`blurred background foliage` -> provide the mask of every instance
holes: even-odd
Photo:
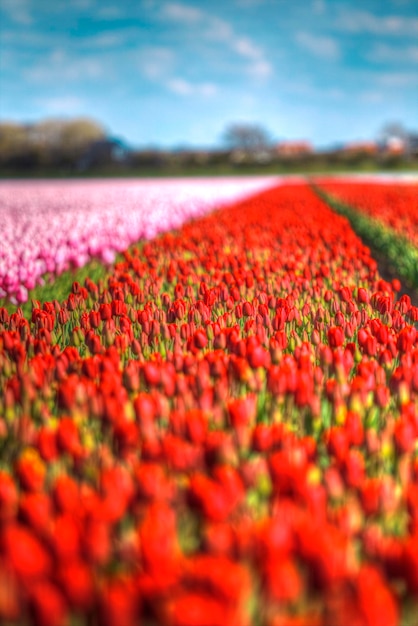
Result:
[[[232,123],[227,126],[217,149],[200,149],[184,147],[170,150],[151,147],[135,148],[110,135],[102,125],[93,119],[87,118],[64,119],[52,118],[29,124],[10,122],[0,122],[0,177],[13,177],[121,176],[152,176],[249,174],[253,173],[274,174],[298,172],[410,170],[418,170],[418,134],[407,130],[400,124],[395,122],[389,123],[381,130],[377,139],[371,142],[336,145],[327,149],[315,150],[307,141],[277,141],[261,124]]]

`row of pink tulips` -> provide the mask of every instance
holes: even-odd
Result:
[[[203,215],[215,206],[239,199],[269,186],[278,181],[270,176],[244,179],[223,178],[215,181],[208,179],[188,179],[129,181],[48,181],[28,182],[8,181],[0,184],[0,217],[2,225],[2,240],[0,250],[0,298],[7,297],[18,303],[26,301],[28,291],[34,288],[46,274],[56,275],[71,267],[82,267],[92,258],[97,257],[106,262],[113,262],[116,253],[123,251],[133,243],[142,239],[149,239],[164,231],[180,227],[186,220]]]

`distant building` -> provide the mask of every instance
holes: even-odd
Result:
[[[377,154],[379,150],[378,146],[376,142],[368,141],[370,142],[362,141],[364,142],[354,142],[346,144],[342,147],[342,152],[347,155],[368,155],[373,156]]]
[[[286,141],[278,143],[275,150],[278,156],[287,157],[297,157],[309,155],[314,152],[312,145],[306,141]]]
[[[410,152],[409,138],[412,135],[401,123],[393,122],[385,125],[380,134],[380,148],[382,154],[391,156],[404,155]]]
[[[384,147],[385,153],[392,155],[400,155],[405,153],[407,148],[407,140],[404,138],[394,136],[388,138]]]

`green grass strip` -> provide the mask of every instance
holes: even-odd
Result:
[[[370,217],[349,205],[343,203],[314,184],[314,191],[337,213],[346,217],[354,230],[371,250],[374,256],[386,264],[390,273],[403,279],[407,288],[418,289],[418,249],[408,239],[389,228],[376,219]]]
[[[68,270],[57,276],[44,276],[44,284],[37,286],[29,292],[27,302],[20,305],[13,304],[6,298],[0,299],[0,306],[6,308],[9,313],[15,313],[20,306],[25,317],[30,318],[32,310],[32,300],[38,301],[42,304],[56,300],[60,302],[68,297],[71,291],[72,286],[75,281],[79,282],[83,286],[87,277],[97,284],[107,278],[109,274],[109,267],[96,259],[92,259],[88,264],[78,269]]]

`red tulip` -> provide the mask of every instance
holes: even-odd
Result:
[[[61,513],[77,513],[80,505],[80,494],[79,487],[75,480],[66,474],[61,474],[55,481],[52,487],[52,496],[56,509]]]
[[[417,435],[417,430],[414,424],[409,420],[405,417],[400,417],[395,424],[394,431],[394,439],[395,445],[397,450],[399,454],[410,452],[414,449]]]
[[[46,467],[35,448],[27,448],[19,457],[15,465],[15,472],[24,490],[33,491],[38,491],[42,490],[44,484],[46,472]]]
[[[60,451],[67,453],[73,456],[79,456],[82,452],[82,446],[80,440],[79,431],[77,425],[71,417],[62,417],[59,421],[56,433],[56,437],[57,445]]]
[[[225,626],[225,624],[232,626],[249,626],[246,623],[241,621],[241,616],[237,616],[235,610],[219,600],[212,598],[209,594],[190,591],[183,591],[176,595],[167,604],[164,611],[163,623],[165,623],[169,626]]]
[[[366,626],[373,626],[378,623],[384,626],[396,626],[399,622],[399,610],[396,598],[389,586],[377,568],[369,565],[364,565],[360,570],[356,580],[356,589],[357,601]]]
[[[241,427],[249,425],[256,417],[256,396],[252,395],[243,398],[239,398],[232,400],[228,403],[228,413],[230,422],[233,428],[238,429]]]
[[[380,494],[381,490],[380,479],[376,478],[367,478],[360,487],[360,496],[361,502],[364,512],[368,515],[374,515],[379,512],[380,506]]]
[[[40,626],[65,626],[68,615],[68,608],[64,596],[54,584],[46,581],[42,581],[35,584],[30,590],[30,612],[34,623]]]
[[[274,601],[285,603],[296,602],[300,597],[303,591],[303,584],[302,577],[297,568],[293,560],[289,558],[281,558],[277,559],[268,559],[263,565],[264,580],[265,590],[268,597]]]
[[[2,560],[0,563],[0,621],[4,623],[20,623],[22,615],[22,605],[19,590],[18,582],[9,564]]]
[[[100,626],[129,626],[140,623],[139,618],[139,612],[140,602],[132,582],[122,578],[106,581],[100,592],[99,599],[99,622]]]
[[[48,534],[52,526],[53,512],[49,495],[39,492],[31,492],[23,495],[21,497],[19,505],[19,519],[24,522],[37,533],[37,536],[44,537]]]
[[[7,526],[3,531],[2,535],[3,554],[9,565],[19,578],[28,581],[42,578],[49,575],[51,571],[52,560],[50,555],[42,543],[35,537],[33,533],[21,524],[15,523]]]
[[[14,481],[11,475],[4,470],[0,470],[0,524],[3,522],[7,522],[13,520],[17,511],[18,505],[18,492]]]
[[[68,562],[62,562],[56,572],[56,577],[60,587],[71,609],[76,612],[87,612],[91,609],[94,602],[95,593],[93,576],[91,571],[87,564],[79,558]]]
[[[81,536],[81,553],[89,563],[96,565],[103,566],[108,562],[111,552],[111,540],[110,529],[108,525],[100,519],[100,508],[94,512],[99,516],[98,520],[92,519],[88,520],[83,527],[83,532]]]

